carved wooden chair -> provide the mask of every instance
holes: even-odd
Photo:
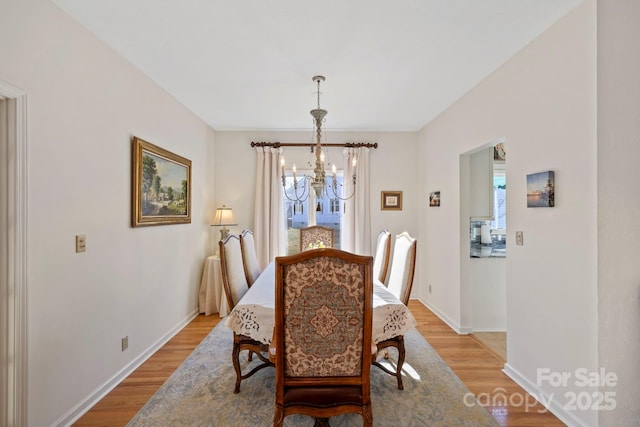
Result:
[[[407,305],[409,300],[414,277],[416,254],[416,240],[412,237],[406,231],[396,237],[388,283],[388,288],[403,304]],[[396,376],[399,389],[403,389],[402,377],[401,372],[405,357],[404,336],[400,335],[377,343],[378,351],[384,350],[385,358],[388,358],[387,347],[396,347],[398,354],[398,358],[395,372],[391,370],[375,360],[373,362],[374,365],[391,375]]]
[[[303,414],[316,418],[316,425],[328,425],[328,417],[347,413],[358,413],[363,417],[364,426],[373,426],[370,394],[370,371],[372,355],[372,308],[373,292],[371,256],[361,256],[335,249],[319,249],[276,259],[275,325],[271,351],[276,367],[276,393],[274,419],[274,426],[282,426],[285,417],[291,414]]]
[[[391,233],[386,228],[379,233],[374,257],[373,268],[373,273],[374,279],[378,279],[381,283],[386,284],[386,280],[389,264],[391,248]]]
[[[240,235],[240,244],[242,251],[242,257],[245,275],[249,287],[253,284],[261,272],[257,257],[254,238],[252,231],[244,229]]]
[[[309,244],[314,245],[318,242],[322,242],[326,248],[332,248],[334,245],[334,230],[329,227],[316,225],[300,229],[300,252],[309,249]]]
[[[248,285],[244,270],[241,245],[239,237],[235,235],[229,235],[219,242],[221,270],[223,282],[223,286],[229,307],[232,310],[248,290]],[[236,380],[234,393],[239,393],[241,381],[251,376],[259,370],[273,365],[268,358],[268,344],[264,344],[249,337],[234,332],[234,340],[232,354],[232,360],[234,368],[236,372]],[[248,359],[251,363],[253,359],[252,355],[255,353],[261,362],[247,373],[243,375],[241,370],[239,358],[240,352],[244,350],[248,350]]]

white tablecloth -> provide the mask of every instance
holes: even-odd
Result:
[[[270,343],[272,337],[275,318],[275,263],[271,262],[254,283],[225,320],[227,326],[238,334],[245,335],[263,343]],[[382,284],[374,279],[373,314],[372,336],[375,343],[403,334],[416,325],[416,321],[409,309],[401,302]]]
[[[199,292],[199,312],[208,316],[213,313],[219,313],[220,318],[226,316],[229,312],[228,304],[226,298],[223,287],[222,276],[219,255],[208,256],[204,266]]]

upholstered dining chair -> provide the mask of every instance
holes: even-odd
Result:
[[[275,326],[271,347],[276,369],[276,388],[274,426],[282,426],[285,417],[291,414],[303,414],[316,418],[316,425],[328,425],[328,417],[348,413],[359,413],[362,417],[364,426],[373,426],[370,393],[370,372],[372,353],[372,309],[373,289],[371,256],[362,256],[331,248],[302,252],[289,256],[276,258]]]
[[[407,305],[409,300],[414,277],[416,254],[416,241],[408,232],[404,232],[396,236],[388,282],[388,288],[403,304]],[[399,389],[403,389],[402,377],[401,372],[405,357],[404,335],[400,335],[377,343],[378,352],[384,350],[385,358],[388,358],[388,347],[394,347],[397,349],[398,357],[396,364],[395,372],[374,359],[373,364],[387,373],[391,375],[396,376]]]
[[[388,270],[391,247],[391,234],[388,229],[383,229],[378,235],[373,264],[373,274],[374,278],[379,280],[381,283],[386,284],[386,278]]]
[[[260,274],[261,270],[258,262],[255,245],[254,237],[252,231],[245,229],[240,235],[240,244],[242,251],[242,257],[245,274],[248,286],[250,287]]]
[[[243,264],[242,251],[239,237],[235,235],[229,235],[219,242],[221,271],[224,290],[230,311],[237,304],[247,291],[249,286],[246,278]],[[234,393],[239,393],[241,381],[251,376],[259,370],[273,365],[268,358],[268,344],[264,344],[249,337],[234,332],[233,340],[232,360],[236,375],[236,380]],[[253,360],[252,355],[255,353],[261,362],[247,373],[242,375],[239,357],[243,350],[248,350],[248,362]]]
[[[322,242],[326,248],[332,248],[334,245],[334,231],[330,227],[315,225],[300,229],[300,252],[309,249],[309,245],[314,245],[318,242]]]
[[[416,240],[406,231],[396,236],[395,242],[387,286],[388,288],[403,304],[407,305],[410,297],[414,277],[416,257]]]

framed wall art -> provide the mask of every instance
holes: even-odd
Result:
[[[402,191],[381,191],[381,210],[402,210]]]
[[[440,191],[437,191],[429,193],[429,206],[432,207],[439,207],[440,205]]]
[[[132,227],[188,223],[191,223],[191,161],[178,155],[133,136],[132,145]]]
[[[528,175],[527,176],[527,207],[555,207],[555,186],[554,171],[547,171]]]

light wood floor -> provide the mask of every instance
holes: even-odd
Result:
[[[488,350],[506,362],[507,358],[506,337],[506,332],[476,332],[471,335],[475,339]]]
[[[488,350],[473,337],[468,335],[459,335],[419,302],[410,300],[409,306],[418,323],[417,329],[493,416],[501,426],[527,427],[542,426],[547,427],[564,426],[564,424],[538,404],[527,407],[522,401],[531,403],[535,401],[501,371],[505,362],[493,352]],[[199,315],[187,326],[74,424],[74,426],[125,426],[129,421],[200,342],[220,320],[216,315],[207,316]],[[506,396],[507,406],[489,405],[499,399]]]

